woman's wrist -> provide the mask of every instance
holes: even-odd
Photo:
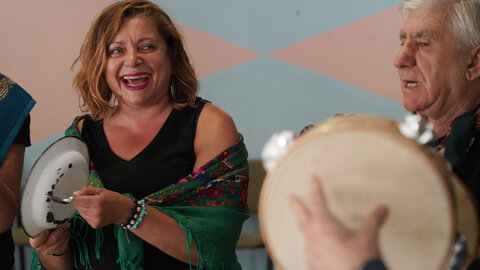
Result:
[[[134,197],[133,201],[133,204],[131,208],[129,216],[121,223],[120,222],[119,226],[126,230],[129,229],[129,230],[133,230],[137,228],[142,221],[144,216],[147,215],[146,208],[146,204],[145,199],[140,200],[136,200]]]
[[[70,252],[70,247],[69,249],[68,245],[65,251],[57,252],[46,252],[48,251],[39,252],[39,256],[40,255],[46,259],[48,259],[54,257],[62,257],[66,255]]]
[[[137,211],[138,204],[138,200],[134,198],[131,199],[132,204],[131,204],[128,216],[124,217],[120,222],[117,222],[118,225],[123,228],[124,227],[129,224],[130,220],[132,219],[134,215]]]
[[[39,256],[39,261],[41,265],[44,269],[53,270],[57,270],[73,269],[73,260],[71,255],[71,251],[69,247],[68,246],[65,252],[49,254],[40,253]]]
[[[53,253],[49,254],[49,256],[58,257],[60,257],[66,255],[70,250],[69,246],[67,246],[67,248],[64,252],[58,253]]]

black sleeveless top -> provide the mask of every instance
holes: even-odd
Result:
[[[161,129],[150,143],[142,151],[129,161],[124,160],[115,155],[109,146],[104,133],[102,121],[94,121],[90,118],[85,119],[82,128],[82,137],[88,146],[90,158],[106,189],[121,193],[129,193],[138,199],[162,189],[167,186],[174,183],[192,172],[195,161],[194,146],[194,140],[198,118],[203,107],[207,101],[197,97],[195,108],[189,107],[179,110],[173,109]],[[104,240],[100,252],[100,259],[96,259],[95,244],[96,233],[90,226],[86,242],[89,251],[89,258],[93,269],[121,269],[116,262],[118,254],[117,240],[113,232],[114,225],[103,227]],[[182,262],[166,254],[148,243],[144,241],[144,269],[190,269],[188,264]]]

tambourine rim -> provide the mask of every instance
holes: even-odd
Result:
[[[428,161],[433,167],[438,168],[433,162],[431,156],[417,144],[409,139],[404,137],[400,134],[394,134],[384,128],[372,125],[363,126],[359,124],[355,124],[351,126],[341,125],[335,128],[325,128],[325,124],[329,121],[320,123],[297,138],[282,157],[277,161],[275,165],[266,175],[260,194],[258,211],[259,213],[259,226],[262,233],[261,234],[266,249],[276,266],[282,269],[287,269],[272,251],[273,249],[270,245],[270,241],[267,237],[264,216],[266,216],[265,201],[269,191],[267,190],[273,180],[273,175],[278,169],[294,151],[310,141],[312,138],[316,138],[318,134],[327,135],[341,131],[363,131],[376,132],[385,136],[399,140],[404,145],[413,151],[418,152],[424,160]],[[448,210],[450,217],[450,233],[451,237],[447,254],[443,254],[443,261],[440,266],[444,267],[448,264],[449,256],[448,252],[451,252],[454,242],[454,236],[456,231],[454,201],[451,196],[445,196],[447,200]],[[355,115],[352,117],[359,117],[363,119],[379,119],[383,121],[390,120],[385,118],[377,116],[359,115]],[[446,181],[440,181],[441,189],[446,193],[451,192]],[[439,178],[449,177],[445,169],[443,176],[439,170],[434,170]],[[322,129],[324,131],[318,131]]]
[[[467,187],[463,182],[460,177],[455,174],[454,172],[450,172],[450,177],[454,179],[451,180],[456,182],[464,192],[471,206],[473,206],[474,211],[473,212],[474,218],[477,226],[475,227],[479,228],[480,226],[480,220],[474,199],[471,193]],[[477,236],[475,240],[474,247],[475,251],[479,246],[480,240],[480,232],[477,228]],[[474,252],[473,256],[476,257],[476,255]],[[455,196],[459,195],[455,193],[454,196]]]

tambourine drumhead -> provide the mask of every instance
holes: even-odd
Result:
[[[70,219],[74,215],[76,211],[73,204],[60,204],[52,201],[47,197],[47,193],[62,198],[70,197],[73,192],[83,187],[88,185],[89,175],[89,158],[87,146],[84,142],[75,137],[63,137],[55,142],[46,149],[35,163],[28,177],[23,193],[21,203],[21,214],[22,224],[25,231],[29,236],[34,237],[40,233],[47,230],[56,228]]]
[[[353,229],[359,228],[367,215],[380,204],[387,204],[390,210],[389,215],[380,232],[380,247],[382,255],[389,269],[442,269],[447,263],[451,253],[456,231],[455,210],[452,190],[448,173],[433,156],[428,154],[419,146],[399,133],[394,121],[380,117],[356,115],[335,118],[311,129],[297,139],[267,176],[261,191],[259,210],[260,227],[268,250],[279,269],[306,269],[304,239],[287,199],[292,193],[306,199],[309,187],[308,182],[312,174],[317,174],[322,180],[326,198],[331,210],[344,224]]]

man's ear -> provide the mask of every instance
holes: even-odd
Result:
[[[476,79],[480,78],[480,45],[472,49],[471,53],[471,57],[466,70],[466,79],[470,81],[476,80]]]

